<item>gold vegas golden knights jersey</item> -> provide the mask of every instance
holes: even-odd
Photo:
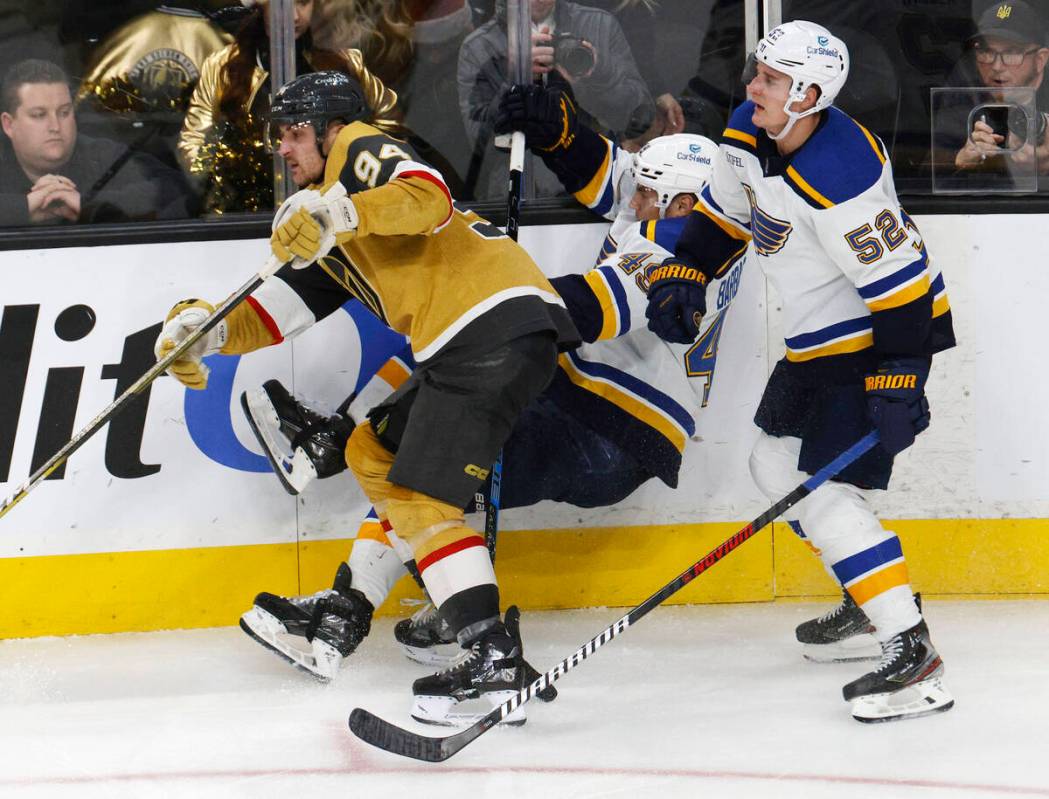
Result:
[[[227,45],[232,39],[198,12],[180,8],[165,7],[136,17],[108,36],[95,50],[78,94],[78,99],[82,100],[92,93],[103,106],[115,111],[136,110],[185,110],[191,92],[199,79],[204,60]],[[175,103],[177,107],[155,107],[166,102]],[[137,104],[152,104],[141,107]]]
[[[361,121],[342,128],[326,161],[322,189],[341,181],[357,209],[360,225],[314,265],[300,271],[286,266],[257,290],[240,312],[230,315],[230,336],[223,353],[243,352],[290,337],[340,307],[350,296],[357,298],[390,327],[409,337],[416,361],[425,362],[439,353],[486,350],[532,332],[551,331],[562,350],[576,346],[580,339],[562,300],[525,250],[479,216],[455,207],[441,174],[417,158],[410,146]]]

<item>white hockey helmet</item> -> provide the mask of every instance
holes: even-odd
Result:
[[[682,133],[654,138],[635,155],[633,170],[635,185],[654,190],[657,194],[657,204],[661,219],[665,214],[666,208],[676,195],[686,193],[698,195],[709,180],[718,148],[717,144],[704,136]]]
[[[755,51],[751,56],[744,74],[744,80],[749,83],[756,68],[755,62],[763,63],[770,68],[786,74],[792,79],[792,84],[784,109],[790,120],[779,134],[770,138],[779,139],[786,135],[799,118],[817,113],[830,106],[846,82],[849,71],[849,56],[846,44],[824,27],[812,22],[797,20],[780,24],[760,40]],[[814,108],[799,113],[790,109],[794,103],[804,100],[807,89],[817,85],[820,93]]]

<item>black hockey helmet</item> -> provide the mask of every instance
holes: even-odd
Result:
[[[297,125],[311,123],[317,134],[318,143],[323,139],[329,123],[335,119],[348,123],[369,118],[371,111],[364,98],[363,89],[357,80],[339,71],[321,71],[300,76],[283,85],[273,98],[269,115],[271,130],[282,124]]]

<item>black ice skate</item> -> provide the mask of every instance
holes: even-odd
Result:
[[[820,617],[804,622],[796,628],[796,638],[803,646],[803,656],[810,661],[821,663],[869,661],[876,660],[881,656],[881,646],[873,636],[874,628],[866,614],[855,602],[847,591],[843,591],[843,599],[840,604]],[[921,613],[921,594],[915,594],[914,600]]]
[[[251,637],[289,662],[323,681],[333,680],[344,657],[352,653],[368,634],[374,608],[361,592],[351,588],[351,569],[343,562],[337,571],[333,588],[307,596],[287,598],[265,592],[258,594],[252,608],[241,616],[240,626]]]
[[[883,645],[882,659],[877,669],[844,686],[843,697],[852,703],[852,716],[859,721],[868,723],[889,721],[923,716],[948,710],[954,705],[953,699],[942,682],[943,662],[932,644],[926,623],[923,619],[919,624],[895,636]]]
[[[468,653],[459,644],[453,632],[432,603],[427,602],[422,608],[414,613],[410,618],[399,621],[394,628],[394,636],[409,659],[420,664],[444,669],[456,666]]]
[[[523,662],[523,647],[519,637],[512,634],[504,623],[498,621],[471,643],[463,662],[451,668],[416,680],[413,685],[414,702],[411,714],[413,718],[424,723],[448,726],[471,724],[519,692],[525,685]],[[506,717],[501,723],[521,726],[526,720],[523,704]]]
[[[298,495],[312,479],[328,477],[346,470],[345,444],[355,424],[348,416],[337,414],[328,417],[314,411],[294,398],[277,379],[265,381],[261,388],[241,394],[241,404],[251,428],[285,490],[292,495]]]

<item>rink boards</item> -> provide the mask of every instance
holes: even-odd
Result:
[[[188,393],[168,377],[158,380],[148,398],[86,444],[67,465],[0,521],[0,637],[230,625],[257,592],[298,593],[327,586],[368,505],[349,476],[330,479],[296,500],[283,492],[267,469],[239,413],[239,393],[275,376],[301,394],[335,406],[399,343],[365,315],[350,307],[293,341],[244,358],[213,358],[209,391]],[[903,539],[914,584],[924,592],[956,596],[1049,595],[1049,420],[1040,408],[1049,383],[1035,361],[1049,277],[1036,259],[1040,247],[1031,218],[1003,216],[919,218],[927,244],[944,271],[961,346],[938,357],[928,389],[934,424],[899,461],[892,491],[879,499],[878,510]],[[756,431],[751,420],[766,375],[782,352],[777,299],[750,263],[720,341],[709,405],[686,452],[679,490],[648,484],[615,508],[586,512],[552,503],[503,514],[497,565],[505,600],[536,608],[635,604],[763,510],[764,503],[751,482],[746,460]],[[81,428],[149,365],[157,324],[174,301],[191,296],[217,301],[242,283],[267,254],[265,241],[126,246],[5,253],[0,338],[0,493],[10,495],[54,444]],[[784,525],[775,525],[674,598],[680,601],[754,601],[834,593],[821,567]],[[521,241],[549,274],[585,269],[601,243],[603,225],[524,228]],[[395,598],[415,594],[404,580]],[[389,602],[385,612],[405,612],[399,603]]]

